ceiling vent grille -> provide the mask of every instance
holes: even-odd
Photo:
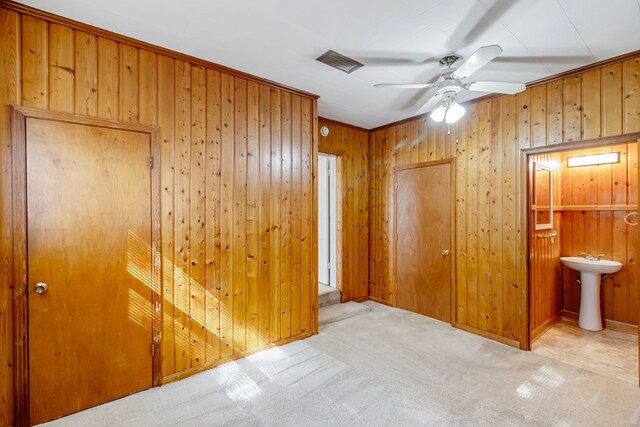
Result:
[[[329,50],[316,59],[320,62],[330,66],[346,73],[349,74],[365,65],[350,58],[340,54],[332,50]]]

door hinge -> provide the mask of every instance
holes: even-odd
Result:
[[[154,356],[155,356],[155,343],[151,343],[151,355]]]
[[[331,270],[331,264],[329,261],[327,264],[327,269],[330,270]]]
[[[151,156],[149,158],[149,168],[152,169],[153,169],[154,165],[154,158],[155,157]]]

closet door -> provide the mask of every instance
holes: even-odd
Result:
[[[452,185],[452,162],[438,163],[396,170],[396,225],[397,251],[396,255],[397,271],[397,307],[451,323],[452,284],[451,280],[452,264]]]

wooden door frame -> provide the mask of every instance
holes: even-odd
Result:
[[[582,140],[565,143],[520,149],[520,179],[519,228],[521,232],[517,246],[518,252],[523,255],[518,257],[518,264],[522,266],[518,275],[520,282],[524,284],[519,294],[522,302],[518,304],[519,310],[518,317],[520,325],[520,349],[525,350],[531,350],[530,316],[531,304],[530,252],[531,246],[529,229],[530,225],[529,212],[529,192],[531,191],[528,172],[529,156],[548,153],[555,153],[567,151],[602,147],[615,145],[637,143],[640,147],[640,131],[621,135]],[[637,284],[640,296],[640,279]],[[636,190],[640,195],[640,187]],[[640,375],[638,379],[640,386]],[[638,309],[640,310],[640,303]]]
[[[23,107],[11,106],[12,125],[11,148],[13,227],[13,262],[12,266],[14,341],[14,400],[15,422],[17,426],[30,426],[29,401],[29,365],[27,270],[27,170],[26,166],[27,120],[29,118],[113,129],[148,134],[150,138],[151,152],[156,164],[151,170],[151,201],[152,289],[152,341],[155,345],[155,351],[152,357],[152,383],[154,387],[161,384],[161,352],[160,338],[162,305],[160,235],[160,204],[159,200],[160,168],[160,148],[159,127],[77,115]]]
[[[343,175],[343,156],[346,152],[339,150],[324,149],[318,150],[318,155],[322,154],[335,156],[336,160],[335,165],[335,171],[332,171],[334,177],[336,190],[336,243],[336,258],[335,262],[336,276],[336,289],[341,292],[341,302],[345,302],[345,293],[343,290],[344,279],[343,274],[343,250],[342,246],[343,240],[343,224],[344,218],[342,217],[343,213],[342,205],[343,195]],[[318,252],[316,251],[315,255],[316,261],[318,258]],[[316,209],[315,213],[316,221],[318,213]],[[318,280],[316,280],[316,289],[318,284]],[[318,194],[315,195],[317,201]],[[317,239],[317,229],[316,231],[316,241]]]
[[[456,310],[457,303],[456,298],[456,237],[456,230],[455,226],[456,212],[456,207],[455,203],[456,197],[455,191],[456,187],[455,165],[456,159],[453,157],[444,159],[417,163],[413,164],[397,166],[393,167],[394,197],[394,209],[393,216],[394,228],[393,233],[394,245],[393,258],[395,277],[395,288],[392,306],[397,307],[398,278],[397,259],[397,239],[398,233],[397,229],[398,223],[397,219],[398,201],[398,190],[397,173],[400,171],[426,167],[449,164],[451,181],[450,184],[451,222],[450,243],[450,278],[451,304],[450,325],[457,327]]]

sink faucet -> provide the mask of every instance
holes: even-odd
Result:
[[[596,256],[594,256],[590,254],[585,252],[581,252],[581,255],[584,255],[585,259],[591,261],[597,261],[601,259],[599,258],[605,256],[605,254],[600,254]]]

